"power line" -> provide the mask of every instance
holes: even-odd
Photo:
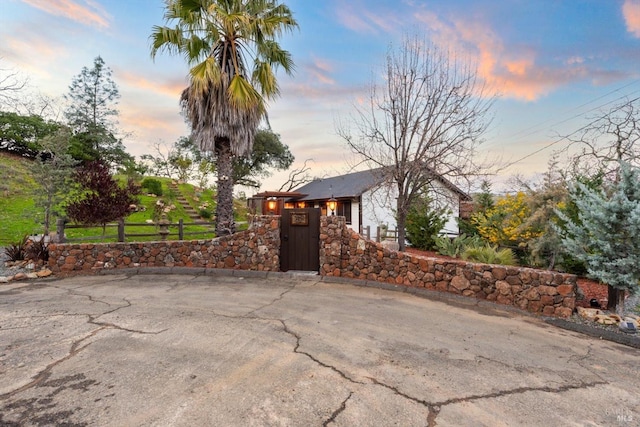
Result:
[[[536,150],[516,160],[511,162],[497,170],[496,173],[498,173],[549,148],[561,142],[569,137],[569,136],[584,130],[598,121],[601,118],[599,117],[579,128],[567,136],[560,137],[556,140],[549,143],[543,147]],[[636,90],[597,106],[591,109],[567,119],[557,122],[555,125],[561,124],[582,116],[588,113],[602,108],[607,105],[621,100],[626,98],[628,99],[630,95],[640,92],[640,89]],[[575,109],[580,108],[593,102],[625,88],[640,81],[640,79],[637,79],[632,82],[621,87],[584,104],[575,108]],[[635,98],[630,101],[634,101],[640,99],[640,98]]]
[[[578,110],[588,105],[607,97],[612,94],[620,91],[639,82],[640,82],[640,78],[635,80],[609,92],[575,107],[569,109],[562,113],[563,115],[569,112]],[[615,102],[634,93],[640,92],[640,88],[625,95],[597,106],[591,109],[555,123],[549,127],[553,127],[579,117],[585,114],[601,108],[613,102]],[[552,117],[541,122],[525,128],[505,137],[505,139],[516,137],[545,124],[553,120]],[[530,134],[524,135],[529,137]]]
[[[556,140],[549,143],[543,147],[532,152],[516,160],[511,162],[497,170],[496,173],[498,173],[522,161],[535,155],[568,138],[572,135],[580,132],[588,128],[597,122],[602,118],[598,117],[593,120],[580,128],[574,131],[570,134],[566,136],[561,136]],[[640,98],[636,98],[631,101],[639,100]]]

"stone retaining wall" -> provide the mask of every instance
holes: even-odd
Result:
[[[427,258],[390,250],[380,244],[364,238],[347,227],[343,217],[325,216],[320,219],[320,275],[334,276],[388,283],[393,285],[423,288],[453,293],[515,306],[534,313],[562,317],[569,317],[574,310],[577,286],[575,275],[525,268],[480,264],[457,260],[445,260],[438,258]],[[189,267],[268,271],[279,271],[280,241],[280,216],[255,216],[249,230],[229,236],[208,240],[135,243],[76,244],[50,244],[49,266],[54,273],[149,267]]]
[[[248,230],[229,236],[205,240],[132,243],[112,243],[50,244],[49,267],[54,273],[122,268],[155,267],[190,267],[221,268],[266,271],[279,271],[280,225],[280,217],[272,216],[255,216]]]
[[[515,306],[534,313],[562,317],[569,317],[575,308],[576,288],[576,276],[568,274],[525,268],[473,263],[461,260],[445,260],[438,258],[427,258],[389,250],[379,243],[367,240],[347,227],[342,217],[321,217],[320,275],[337,276],[375,281],[404,286],[417,287],[453,293]]]

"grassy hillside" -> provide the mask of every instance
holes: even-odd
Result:
[[[38,184],[29,176],[30,161],[0,152],[0,217],[0,247],[17,241],[26,234],[37,234],[42,233],[42,212],[34,206],[33,196],[38,190]],[[178,195],[171,187],[171,180],[166,178],[156,178],[162,182],[163,196],[155,197],[145,194],[141,195],[138,206],[143,208],[125,218],[125,223],[144,223],[157,217],[154,213],[156,202],[160,199],[173,208],[168,214],[168,219],[172,222],[177,222],[181,219],[186,223],[193,222],[176,199]],[[210,190],[201,191],[189,184],[179,184],[179,191],[197,212],[204,203],[208,206],[206,210],[213,214],[215,210],[215,194]],[[102,227],[95,227],[90,229],[66,229],[67,238],[73,238],[102,235]],[[135,233],[146,234],[155,232],[155,227],[138,226],[125,228],[126,233]],[[236,221],[246,221],[247,212],[244,203],[235,203]],[[213,231],[213,226],[188,226],[185,231]],[[116,230],[107,228],[105,235],[116,235]],[[213,232],[206,235],[195,236],[192,238],[208,238],[213,237]],[[155,240],[151,237],[135,238],[135,240]],[[110,238],[102,241],[115,241],[115,238]],[[55,219],[51,230],[55,230]],[[170,232],[178,232],[175,228]]]
[[[22,236],[36,232],[42,228],[38,219],[42,217],[34,206],[33,197],[38,188],[29,171],[31,161],[0,152],[0,246],[8,243],[17,241]]]

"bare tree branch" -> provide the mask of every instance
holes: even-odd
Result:
[[[28,82],[27,78],[21,76],[20,73],[8,69],[0,68],[0,108],[5,108],[14,109],[19,101],[19,95],[26,87]]]
[[[562,150],[568,157],[574,175],[590,175],[594,173],[603,173],[612,180],[617,180],[619,161],[623,161],[640,166],[640,98],[633,98],[616,105],[610,109],[601,111],[597,114],[588,118],[588,124],[569,135],[564,137],[571,142]]]
[[[301,167],[290,171],[288,178],[277,191],[281,191],[288,192],[300,186],[312,181],[313,179],[310,173],[311,168],[307,164],[313,159],[306,159]]]

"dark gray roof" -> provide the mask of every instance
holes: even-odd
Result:
[[[305,201],[318,200],[325,200],[332,197],[337,198],[351,198],[358,197],[368,190],[381,184],[384,180],[382,169],[377,169],[367,170],[334,177],[317,179],[296,189],[295,192],[304,194],[305,196],[299,198],[295,196],[295,200]],[[471,197],[449,181],[441,176],[435,174],[435,178],[448,188],[459,195],[462,200],[471,200]]]
[[[299,193],[305,194],[305,196],[297,199],[302,201],[307,200],[319,200],[328,199],[332,197],[339,198],[349,198],[358,197],[371,188],[379,185],[382,181],[382,176],[378,170],[365,170],[367,171],[356,172],[335,177],[316,179],[294,190]]]

